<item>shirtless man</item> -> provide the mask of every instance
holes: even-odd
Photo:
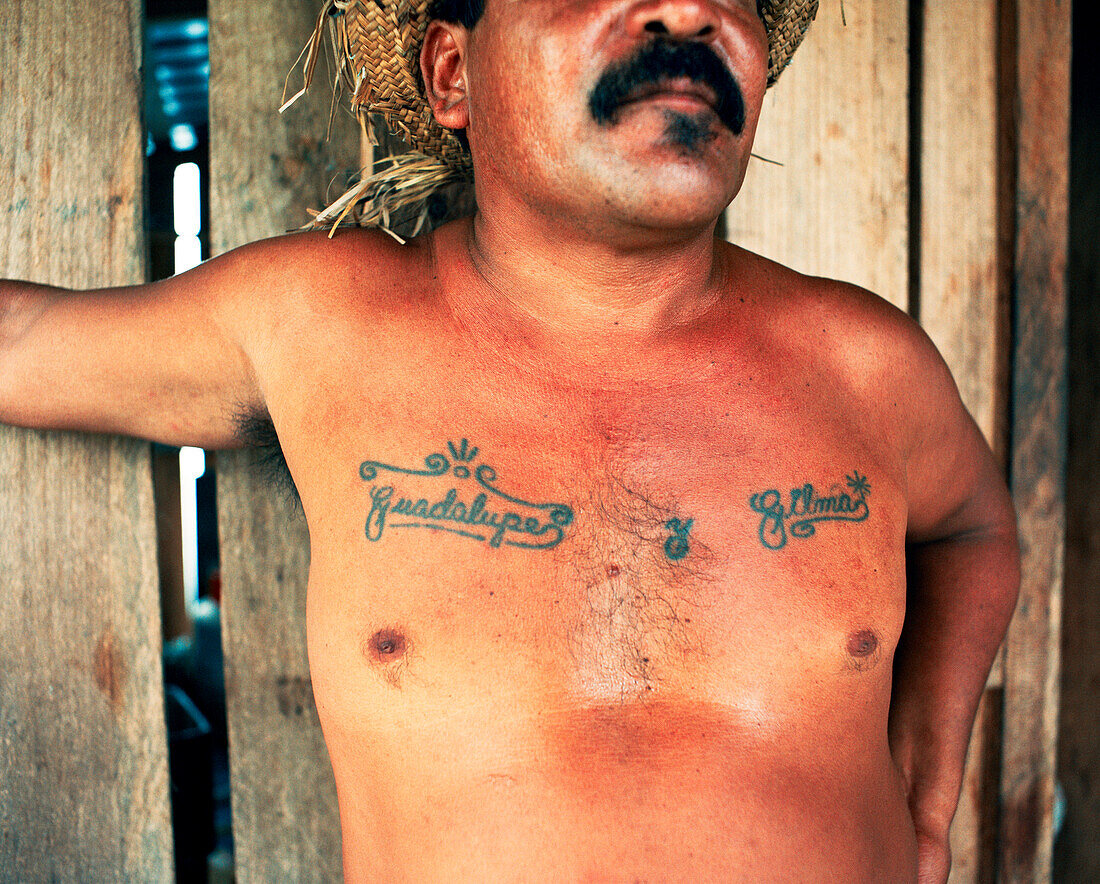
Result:
[[[177,278],[147,286],[79,294],[10,282],[0,292],[0,420],[18,425],[103,431],[214,449],[241,446],[241,415],[271,416],[303,503],[312,547],[307,617],[312,681],[338,788],[347,881],[654,881],[945,882],[949,836],[975,707],[1014,606],[1019,569],[1013,512],[1001,475],[934,347],[913,321],[872,294],[837,282],[805,277],[713,237],[716,221],[742,183],[765,89],[767,40],[753,0],[489,0],[475,26],[433,21],[421,54],[429,102],[443,126],[466,130],[474,162],[479,213],[403,246],[374,231],[295,235],[249,245]],[[739,96],[713,70],[698,80],[657,78],[598,115],[590,98],[601,76],[642,51],[673,52],[711,50]]]

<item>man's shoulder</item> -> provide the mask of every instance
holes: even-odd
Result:
[[[729,254],[743,270],[749,287],[759,293],[761,306],[773,316],[775,323],[786,330],[833,340],[839,345],[846,341],[871,355],[881,347],[896,356],[899,348],[917,357],[935,352],[927,336],[914,318],[890,300],[856,284],[835,279],[805,274],[763,256],[729,244]]]
[[[295,232],[249,243],[231,253],[241,264],[258,273],[293,273],[298,282],[319,283],[327,281],[334,286],[354,280],[386,277],[388,271],[410,273],[423,263],[425,250],[420,239],[403,244],[378,229],[342,228],[332,232],[324,230]]]
[[[338,230],[332,235],[327,231],[298,232],[256,241],[240,247],[209,263],[218,265],[228,287],[245,289],[249,295],[240,304],[254,307],[264,303],[285,318],[302,311],[311,315],[325,315],[334,318],[344,309],[365,310],[372,305],[393,304],[408,293],[417,290],[425,277],[430,275],[430,249],[416,239],[404,245],[378,230],[348,228]]]
[[[811,355],[813,363],[865,398],[902,397],[912,404],[917,400],[953,395],[954,382],[934,343],[911,315],[885,298],[853,283],[804,274],[764,257],[735,247],[731,247],[752,288],[759,292],[759,314],[776,346]]]
[[[760,296],[761,304],[784,320],[808,320],[816,316],[825,320],[826,324],[858,322],[868,330],[889,334],[906,334],[916,325],[908,314],[883,297],[853,283],[804,273],[762,255],[723,241],[722,246],[726,266],[730,268],[728,289],[747,289]]]

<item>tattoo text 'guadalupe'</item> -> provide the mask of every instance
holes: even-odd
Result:
[[[557,503],[534,503],[509,495],[495,486],[497,472],[487,464],[471,467],[480,449],[470,446],[465,438],[459,447],[448,441],[450,457],[437,453],[425,457],[425,470],[407,469],[369,460],[362,463],[359,472],[364,481],[375,482],[380,471],[407,476],[457,479],[446,492],[432,497],[408,497],[393,485],[373,484],[370,489],[371,507],[366,524],[367,539],[378,542],[387,528],[420,528],[451,533],[486,542],[495,549],[503,545],[532,549],[549,549],[560,543],[573,519],[573,511],[568,505]],[[461,485],[474,485],[472,498],[463,498]]]
[[[868,499],[871,489],[868,479],[855,470],[846,480],[849,492],[834,484],[826,495],[819,494],[810,482],[791,490],[786,502],[778,490],[772,489],[751,496],[750,507],[762,516],[758,533],[761,542],[767,549],[778,550],[786,545],[788,537],[807,538],[814,535],[817,523],[831,521],[862,522],[869,517]]]

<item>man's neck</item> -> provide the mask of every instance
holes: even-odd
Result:
[[[542,218],[525,218],[519,223],[513,212],[478,213],[462,230],[463,242],[455,242],[460,263],[468,264],[468,280],[460,293],[451,292],[452,308],[476,322],[481,329],[525,341],[533,350],[554,350],[566,345],[577,359],[602,358],[630,347],[638,351],[661,344],[715,305],[720,290],[713,228],[674,235],[644,230],[591,233],[568,223],[554,223]]]

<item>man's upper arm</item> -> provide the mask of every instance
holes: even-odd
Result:
[[[925,333],[914,325],[908,331],[904,346],[909,355],[910,376],[903,381],[909,397],[910,433],[911,442],[907,473],[909,502],[908,541],[916,543],[987,533],[1012,533],[1015,529],[1013,509],[1001,470],[979,428],[965,407],[947,365]]]
[[[272,254],[280,248],[271,241],[241,249],[171,279],[147,285],[79,292],[13,283],[0,287],[0,422],[36,428],[82,430],[130,435],[171,444],[220,448],[240,446],[236,419],[240,413],[264,409],[255,362],[263,353],[265,328],[278,294],[270,283]]]

